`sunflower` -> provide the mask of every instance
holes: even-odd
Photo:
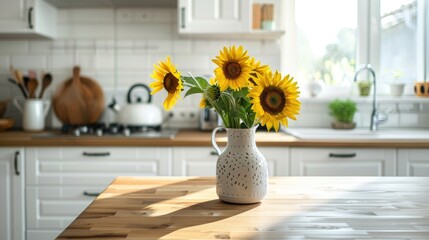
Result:
[[[165,100],[163,105],[166,110],[170,110],[176,103],[179,98],[180,98],[180,94],[183,89],[183,84],[180,77],[180,72],[177,71],[176,67],[172,64],[169,55],[164,62],[162,61],[159,62],[158,65],[154,65],[154,70],[150,77],[156,80],[149,85],[153,89],[151,94],[155,94],[163,89],[165,89],[168,94]]]
[[[280,124],[287,126],[288,124],[288,118],[296,120],[296,115],[299,114],[300,108],[300,102],[298,101],[299,93],[297,83],[288,75],[282,79],[281,74],[276,71],[273,75],[271,72],[266,72],[262,75],[258,73],[256,78],[254,78],[256,85],[251,89],[249,91],[248,97],[251,98],[251,103],[253,104],[252,109],[256,114],[256,118],[260,120],[262,126],[266,126],[269,131],[273,126],[277,132]]]
[[[242,46],[239,46],[238,49],[234,46],[228,48],[224,47],[219,56],[212,60],[218,67],[214,71],[221,91],[225,91],[228,87],[234,90],[238,90],[243,87],[246,87],[249,76],[251,72],[251,67],[248,61],[249,57],[247,54],[247,51],[244,51]]]
[[[210,81],[210,86],[207,87],[204,92],[203,96],[200,101],[200,103],[199,105],[201,109],[207,108],[211,108],[213,106],[209,103],[211,102],[207,100],[207,98],[215,102],[219,99],[220,95],[220,92],[219,87],[215,78],[211,78]]]
[[[250,58],[249,62],[252,71],[249,77],[249,80],[250,86],[254,86],[255,85],[255,81],[252,79],[258,76],[256,74],[258,73],[262,75],[267,71],[271,71],[269,66],[267,65],[261,65],[261,63],[260,61],[256,61],[254,57]]]

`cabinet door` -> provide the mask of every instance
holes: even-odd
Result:
[[[291,148],[291,153],[290,157],[291,161],[291,175],[294,176],[395,176],[396,149],[358,149],[336,148]]]
[[[398,176],[412,176],[429,177],[429,150],[425,149],[398,149]]]
[[[248,32],[250,29],[250,7],[251,1],[243,0],[179,0],[178,13],[179,33],[225,33]]]
[[[24,165],[23,157],[23,153],[22,149],[8,148],[0,148],[0,210],[0,239],[7,240],[24,239],[24,229],[25,225],[23,224],[24,218],[24,198],[23,163]]]
[[[218,157],[217,154],[212,147],[176,147],[173,151],[173,174],[176,176],[216,176],[216,162]],[[269,176],[286,176],[288,173],[288,148],[264,147],[260,147],[258,148],[265,157],[269,168]]]
[[[57,13],[57,9],[43,0],[0,0],[0,32],[1,36],[18,37],[35,37],[52,38],[56,36],[56,31]]]
[[[96,185],[107,186],[116,176],[156,176],[160,175],[165,176],[171,175],[171,149],[160,147],[90,147],[74,148],[76,147],[48,148],[26,148],[26,160],[28,164],[26,183],[32,185]]]

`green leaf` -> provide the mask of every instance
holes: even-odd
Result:
[[[193,87],[191,88],[186,92],[185,97],[189,96],[190,95],[199,93],[203,93],[203,89],[202,91],[201,89],[197,87]]]
[[[202,89],[204,89],[208,87],[209,85],[209,84],[205,78],[200,77],[196,77],[195,80],[197,80]]]

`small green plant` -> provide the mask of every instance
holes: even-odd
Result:
[[[356,103],[353,101],[348,99],[346,100],[335,99],[334,101],[330,102],[329,106],[331,115],[339,122],[347,123],[351,123],[353,122],[354,114],[355,114],[357,110]]]

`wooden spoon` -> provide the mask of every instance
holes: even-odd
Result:
[[[52,80],[52,75],[48,73],[43,75],[42,84],[42,89],[39,95],[40,100],[42,98],[45,91],[47,87],[51,84],[53,79]]]
[[[38,81],[36,79],[32,78],[33,79],[29,79],[27,87],[28,89],[29,94],[29,98],[36,98],[35,93],[36,90],[38,86]]]

